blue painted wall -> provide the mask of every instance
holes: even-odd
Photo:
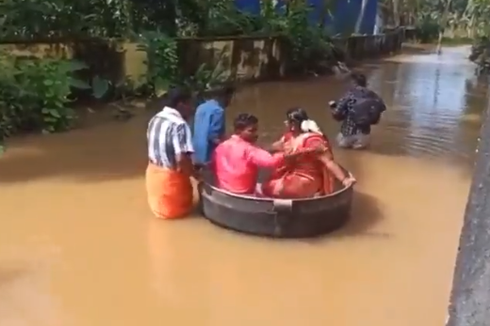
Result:
[[[337,0],[332,11],[332,17],[327,15],[325,23],[326,27],[336,34],[350,33],[354,32],[356,22],[362,6],[362,0]],[[362,20],[360,34],[373,34],[376,17],[378,0],[367,0],[363,21]],[[253,13],[260,13],[260,0],[234,0],[238,8]],[[312,23],[318,23],[321,18],[321,5],[324,0],[307,0],[313,9],[310,15],[310,19]],[[278,6],[282,6],[284,1],[279,1]]]
[[[260,13],[260,0],[235,0],[235,3],[238,9],[246,11],[253,13]]]

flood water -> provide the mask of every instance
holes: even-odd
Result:
[[[264,325],[271,326],[370,326],[444,325],[456,251],[470,180],[482,112],[487,106],[487,84],[473,76],[473,66],[465,60],[467,48],[450,48],[439,57],[431,54],[403,55],[363,66],[372,88],[383,96],[388,105],[383,121],[374,131],[371,150],[362,152],[335,150],[337,160],[354,173],[358,181],[351,223],[346,228],[319,240],[275,241],[240,235],[220,229],[199,218],[176,221],[162,221],[152,218],[146,203],[144,180],[146,115],[125,122],[113,122],[58,135],[22,137],[11,141],[6,154],[0,160],[0,326],[159,326],[163,325],[226,326]],[[250,111],[260,117],[263,143],[271,142],[281,134],[285,110],[294,105],[302,105],[332,138],[339,127],[330,118],[326,103],[341,94],[346,85],[333,77],[298,82],[268,83],[246,88],[238,94],[229,113],[230,118],[238,112]]]

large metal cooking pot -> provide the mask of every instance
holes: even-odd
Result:
[[[233,194],[219,189],[214,186],[214,177],[209,169],[203,172],[204,180],[200,188],[202,212],[206,219],[219,226],[237,231],[256,235],[283,238],[293,238],[312,237],[322,235],[338,229],[345,224],[349,217],[353,195],[353,186],[346,188],[339,183],[336,187],[336,191],[330,195],[304,199],[278,199],[262,198]],[[266,175],[268,171],[262,171],[262,176]]]

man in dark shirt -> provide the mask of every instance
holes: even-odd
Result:
[[[367,89],[366,75],[354,73],[351,76],[353,86],[335,105],[331,104],[332,108],[332,114],[335,119],[342,122],[339,133],[336,139],[339,146],[344,148],[363,149],[369,145],[371,128],[370,126],[360,126],[355,123],[353,119],[353,109],[358,99],[362,97],[366,94],[371,91]]]

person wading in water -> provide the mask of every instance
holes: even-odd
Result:
[[[224,140],[225,132],[225,110],[230,104],[236,89],[231,84],[217,91],[208,99],[197,107],[194,119],[193,142],[195,153],[194,158],[196,166],[200,167],[206,165],[211,159],[213,150]]]
[[[146,186],[149,206],[154,215],[160,218],[167,219],[180,218],[191,212],[193,204],[193,189],[190,177],[198,177],[193,167],[191,156],[194,152],[190,128],[186,121],[192,114],[191,101],[191,93],[180,89],[171,89],[159,103],[161,110],[149,122],[147,133],[149,162],[146,172]]]
[[[382,112],[386,111],[386,106],[380,97],[374,92],[368,89],[365,75],[361,74],[353,73],[351,75],[353,86],[338,102],[333,101],[329,103],[334,119],[342,122],[339,133],[336,140],[339,146],[345,148],[362,149],[367,147],[370,142],[371,126],[379,123]]]

